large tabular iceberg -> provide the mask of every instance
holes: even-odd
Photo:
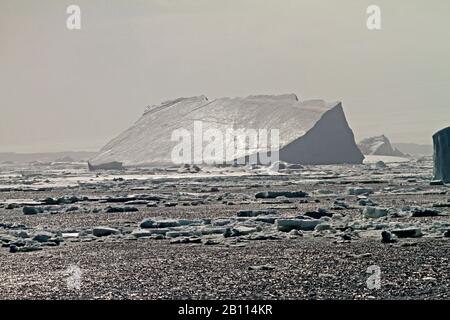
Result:
[[[172,151],[178,143],[172,139],[173,132],[180,129],[190,132],[194,135],[195,123],[201,122],[203,131],[210,129],[225,131],[230,128],[234,129],[279,130],[279,159],[291,163],[312,164],[340,164],[344,163],[361,164],[364,157],[356,145],[353,133],[347,122],[340,102],[328,103],[321,100],[299,101],[295,94],[274,96],[259,95],[242,98],[222,98],[209,101],[205,96],[177,99],[147,108],[142,117],[130,128],[108,143],[91,162],[95,164],[118,161],[127,166],[148,165],[167,165],[173,163]],[[261,154],[268,152],[267,148],[259,147],[250,151],[239,151],[231,156],[235,159],[248,157],[251,152]],[[234,160],[228,157],[227,161]]]
[[[434,180],[440,180],[446,183],[450,183],[450,127],[448,127],[439,131],[433,135],[434,149],[433,157],[434,159]]]

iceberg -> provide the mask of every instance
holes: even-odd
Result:
[[[435,133],[433,136],[434,152],[433,151],[434,169],[434,180],[438,180],[446,183],[450,183],[450,126]]]
[[[402,157],[406,156],[400,151],[392,146],[389,140],[386,136],[382,135],[380,136],[372,137],[364,139],[357,144],[359,148],[364,155],[374,155],[385,156]]]
[[[290,163],[307,164],[361,164],[364,157],[356,145],[353,133],[347,122],[341,102],[328,103],[322,100],[300,101],[294,93],[283,95],[256,95],[243,98],[222,98],[211,100],[204,96],[177,99],[149,107],[135,124],[105,145],[90,162],[95,165],[117,161],[126,166],[143,166],[170,165],[174,164],[171,155],[178,142],[172,139],[173,131],[182,129],[194,136],[195,122],[201,122],[203,130],[214,130],[224,132],[230,128],[237,130],[242,128],[260,130],[269,130],[276,129],[278,133],[278,146],[279,160]],[[243,151],[239,150],[226,158],[226,162],[248,157],[252,154],[269,154],[271,150],[259,145],[256,149]]]

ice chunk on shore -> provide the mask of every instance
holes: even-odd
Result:
[[[291,230],[295,230],[312,231],[318,224],[322,222],[322,220],[316,219],[279,219],[276,221],[277,225],[277,229],[280,231],[286,232],[290,232]]]
[[[370,218],[379,218],[384,217],[388,215],[389,210],[385,208],[367,206],[363,209],[363,213],[365,217]]]

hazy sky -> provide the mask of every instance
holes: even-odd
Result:
[[[210,98],[256,94],[296,93],[300,99],[319,98],[342,101],[349,122],[358,140],[368,136],[385,134],[395,142],[431,143],[431,134],[450,123],[450,2],[442,0],[424,1],[420,0],[184,0],[0,0],[0,151],[27,152],[98,149],[138,119],[147,105],[182,96],[206,95]],[[80,5],[82,12],[82,30],[69,32],[66,27],[66,7],[72,4]],[[366,7],[371,4],[380,5],[382,12],[382,31],[369,31],[366,27]]]

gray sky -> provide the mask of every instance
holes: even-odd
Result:
[[[447,39],[450,28],[450,2],[442,0],[425,1],[421,0],[198,0],[0,0],[0,151],[32,152],[98,149],[137,120],[147,105],[182,96],[206,95],[210,98],[256,94],[296,93],[300,99],[321,98],[328,100],[342,100],[347,117],[357,139],[385,133],[393,142],[431,143],[431,134],[450,123],[450,43]],[[366,7],[371,4],[380,5],[382,12],[382,31],[369,31],[366,27]],[[66,7],[71,4],[80,5],[82,12],[82,31],[66,30]]]

